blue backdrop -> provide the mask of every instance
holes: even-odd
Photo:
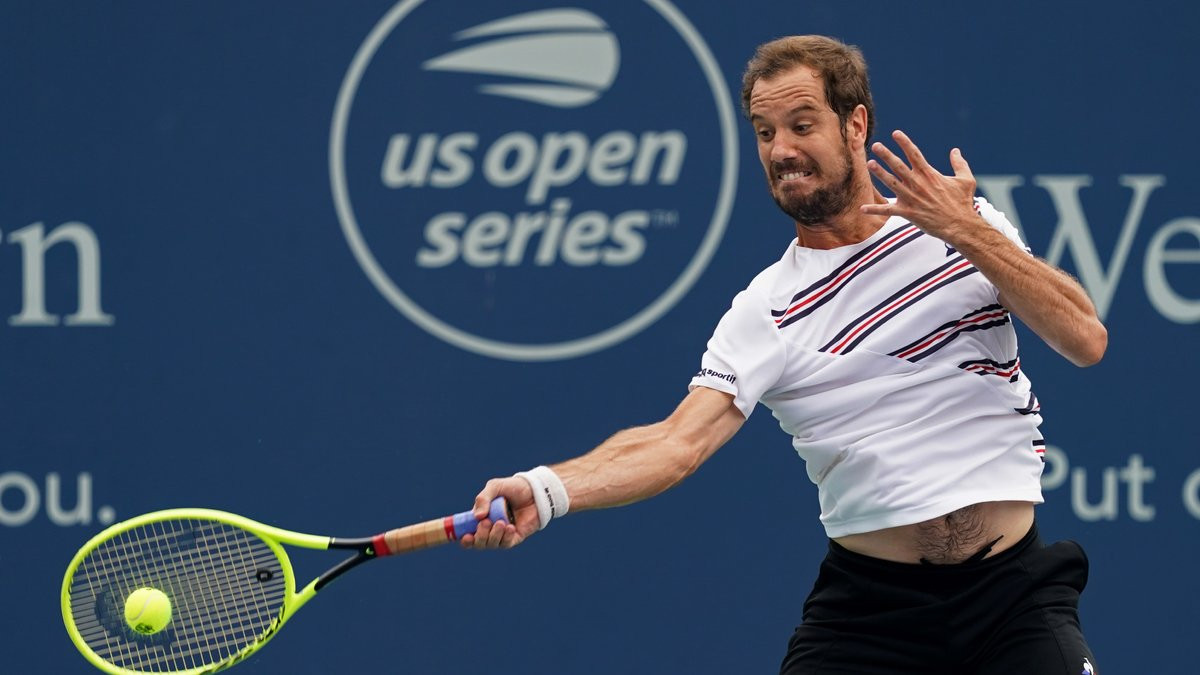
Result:
[[[464,509],[485,479],[580,454],[619,428],[660,420],[684,394],[709,334],[734,294],[788,245],[792,226],[766,195],[751,133],[737,110],[741,69],[757,44],[785,33],[827,33],[862,46],[871,65],[881,136],[902,127],[945,169],[948,149],[962,146],[986,196],[1019,223],[1034,250],[1079,276],[1110,328],[1109,354],[1098,367],[1076,370],[1025,332],[1022,359],[1043,404],[1048,448],[1042,534],[1082,541],[1094,564],[1081,615],[1103,673],[1192,673],[1188,644],[1197,629],[1200,474],[1194,431],[1200,304],[1200,209],[1193,200],[1198,12],[1194,5],[906,3],[577,1],[106,3],[9,0],[0,7],[0,471],[0,620],[5,672],[89,672],[60,626],[58,584],[75,549],[107,523],[174,505],[218,507],[299,531],[355,536]],[[629,508],[573,515],[513,552],[478,554],[446,549],[375,564],[338,582],[241,670],[248,672],[574,673],[774,673],[825,548],[813,486],[769,414],[759,410],[734,440],[677,490]],[[302,578],[323,570],[327,554],[298,555]]]

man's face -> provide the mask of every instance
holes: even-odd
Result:
[[[798,66],[771,79],[760,79],[752,87],[750,99],[750,116],[757,138],[759,154],[772,196],[782,210],[801,225],[812,225],[826,223],[849,208],[853,199],[858,169],[853,159],[839,119],[826,101],[823,80],[813,68]]]

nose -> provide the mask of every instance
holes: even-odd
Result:
[[[769,157],[773,163],[783,163],[796,159],[799,154],[796,142],[796,137],[792,134],[785,131],[776,134],[771,145]]]

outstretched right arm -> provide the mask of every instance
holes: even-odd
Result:
[[[677,484],[692,473],[739,430],[745,419],[730,394],[697,386],[666,419],[650,425],[626,429],[617,433],[588,453],[551,467],[564,483],[572,511],[620,506],[649,498]],[[529,482],[519,476],[490,480],[476,498],[474,512],[481,522],[476,534],[462,537],[462,546],[478,548],[510,548],[540,528],[540,523]],[[514,511],[515,524],[494,527],[486,518],[491,500],[498,496],[506,497]]]

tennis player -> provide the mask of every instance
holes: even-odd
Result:
[[[822,36],[795,36],[761,45],[744,74],[742,95],[771,195],[795,224],[795,237],[777,261],[754,278],[717,325],[685,399],[665,421],[619,432],[584,456],[488,482],[476,499],[475,514],[483,520],[493,497],[503,495],[516,507],[515,524],[493,526],[486,519],[462,544],[476,548],[512,547],[566,512],[622,505],[651,497],[684,480],[736,433],[759,401],[773,411],[816,483],[829,549],[780,669],[785,674],[949,673],[1072,675],[1095,673],[1094,657],[1082,634],[1076,609],[1089,572],[1086,556],[1075,542],[1041,543],[1035,524],[1044,451],[1038,401],[1020,364],[1012,316],[1017,316],[1053,349],[1080,367],[1095,364],[1107,348],[1107,334],[1084,290],[1071,277],[1032,255],[1004,216],[975,194],[976,182],[960,150],[950,151],[951,176],[938,173],[904,132],[891,134],[902,156],[880,143],[871,144],[874,112],[865,63],[859,49]],[[887,198],[874,186],[872,175],[895,197]]]

